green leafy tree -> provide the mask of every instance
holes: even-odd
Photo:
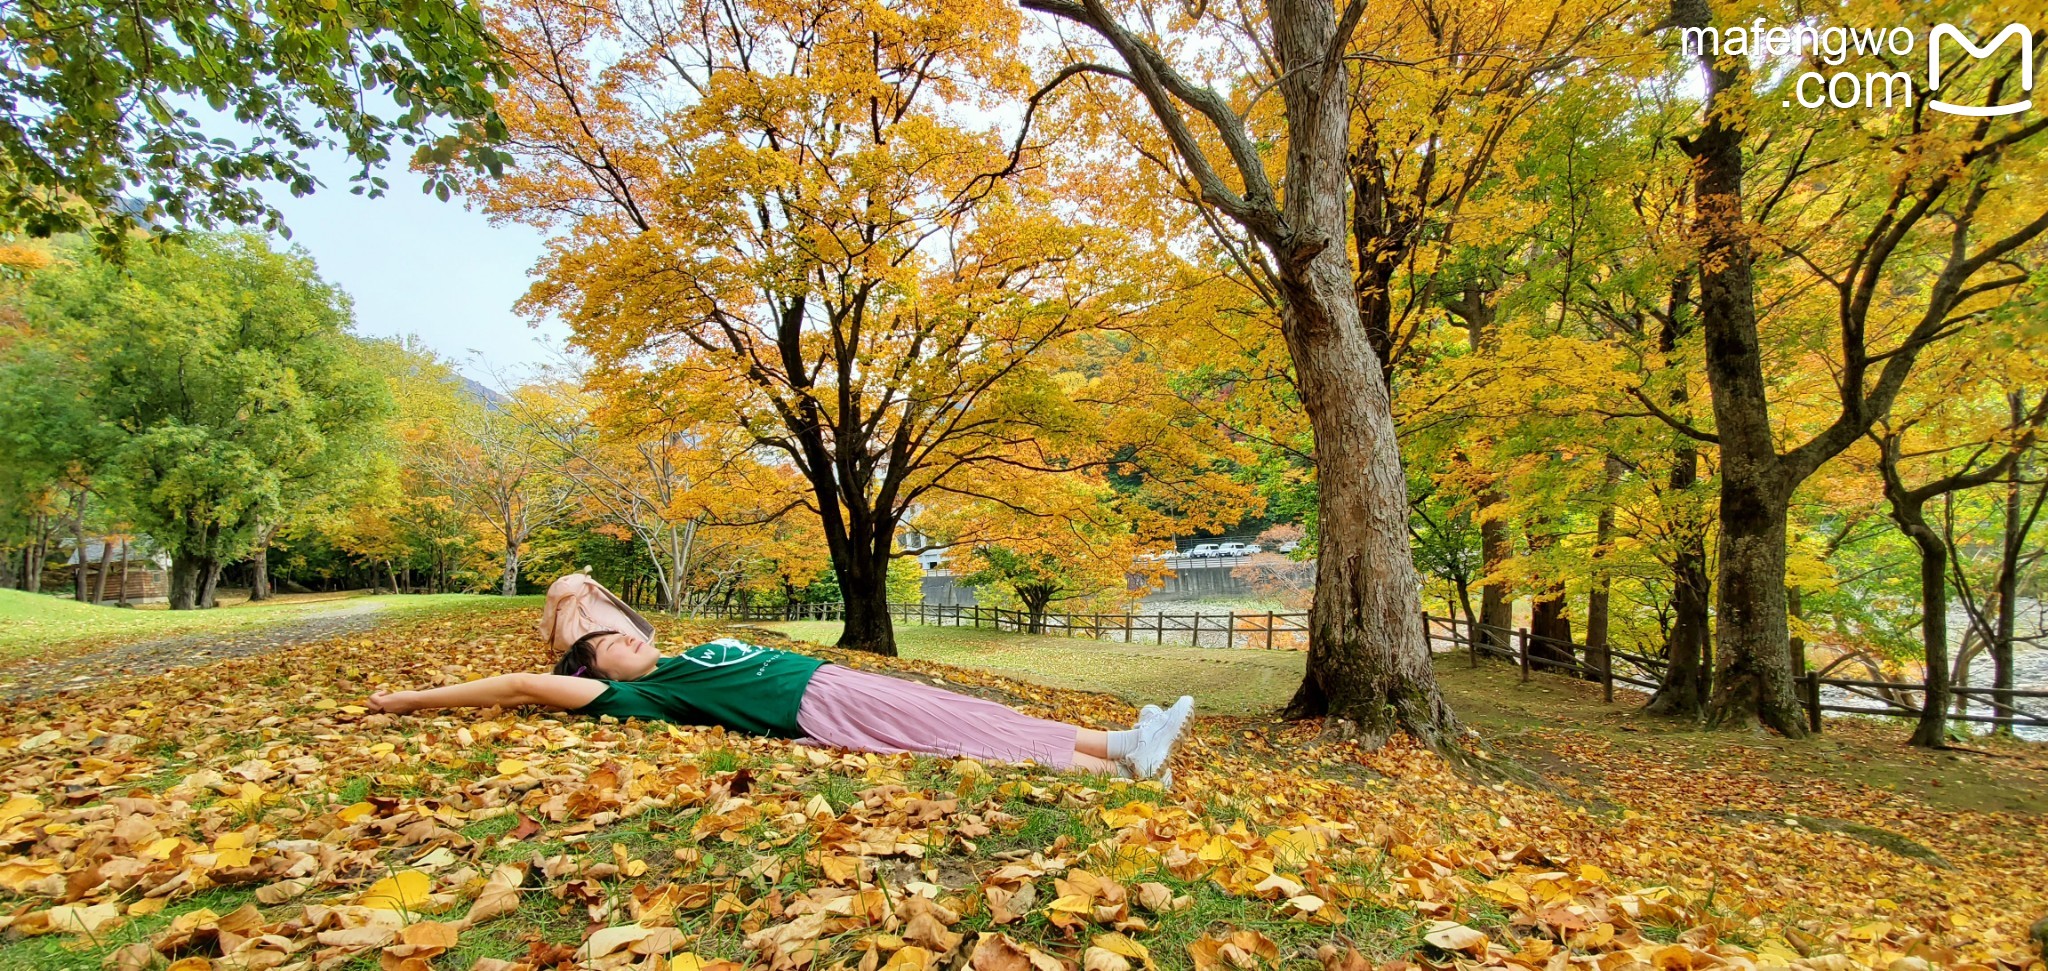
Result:
[[[475,4],[460,0],[366,0],[342,4],[301,0],[249,4],[207,0],[145,0],[136,4],[92,0],[32,0],[0,5],[0,226],[41,235],[94,227],[109,244],[139,225],[253,223],[276,229],[279,214],[261,199],[259,184],[274,179],[301,196],[317,187],[303,151],[336,146],[361,163],[354,192],[381,193],[387,185],[371,171],[390,157],[394,140],[414,148],[414,162],[446,163],[456,159],[495,172],[503,155],[490,146],[504,133],[492,95],[509,77]],[[196,112],[200,103],[254,130],[238,141]],[[453,187],[452,176],[437,175],[426,186],[445,198]]]
[[[82,245],[71,250],[72,265],[38,273],[23,298],[24,317],[40,339],[73,352],[47,377],[75,388],[92,409],[83,423],[108,440],[102,478],[130,521],[172,557],[172,609],[210,606],[222,565],[254,552],[263,528],[325,491],[315,484],[348,476],[365,426],[379,422],[390,406],[389,392],[354,351],[347,297],[318,278],[311,260],[299,253],[275,253],[259,236],[196,236],[189,245],[159,247],[136,253],[125,268],[112,265]]]

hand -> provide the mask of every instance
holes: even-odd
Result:
[[[380,691],[372,695],[368,701],[368,705],[373,711],[392,714],[408,714],[414,709],[405,697],[411,692]]]

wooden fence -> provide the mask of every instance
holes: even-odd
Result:
[[[1049,613],[1042,616],[1036,633],[1052,636],[1079,637],[1125,643],[1175,644],[1206,647],[1303,650],[1307,647],[1307,612],[1196,611],[1182,614],[1090,613]],[[1029,611],[992,607],[913,604],[893,604],[888,607],[893,618],[904,623],[1033,633]],[[713,608],[695,612],[692,616],[748,621],[843,620],[844,605],[836,602],[761,608]]]
[[[1670,669],[1664,659],[1611,646],[1605,650],[1532,634],[1527,628],[1509,629],[1423,613],[1425,637],[1432,652],[1466,652],[1475,668],[1483,655],[1518,664],[1524,683],[1536,672],[1571,676],[1602,684],[1604,698],[1611,703],[1616,684],[1655,693]],[[1306,650],[1308,637],[1307,612],[1194,612],[1180,614],[1066,613],[1043,615],[1035,633],[1130,643],[1178,644],[1205,647]],[[1806,672],[1798,679],[1801,703],[1807,713],[1810,730],[1820,732],[1824,712],[1886,717],[1918,718],[1921,712],[1910,696],[1924,695],[1925,684],[1866,680],[1829,676],[1847,659],[1839,659],[1822,669]],[[1967,698],[1991,710],[1992,714],[1950,713],[1951,721],[2048,728],[2048,706],[2022,707],[2027,702],[2048,701],[2048,690],[1951,686],[1951,696]],[[898,622],[1033,633],[1029,612],[996,607],[892,604],[889,612]],[[747,621],[844,620],[842,602],[746,608],[713,608],[692,612],[689,616]],[[1877,707],[1844,705],[1822,698],[1822,688],[1834,688],[1850,698],[1875,702]]]
[[[1602,684],[1605,699],[1611,702],[1616,683],[1656,692],[1669,668],[1666,660],[1611,647],[1604,651],[1581,644],[1534,635],[1526,628],[1510,629],[1424,614],[1426,636],[1433,651],[1448,643],[1448,650],[1468,653],[1475,668],[1484,655],[1517,663],[1525,683],[1533,672],[1547,672],[1579,677]],[[1823,712],[1918,719],[1922,711],[1907,696],[1925,694],[1926,684],[1831,677],[1832,672],[1849,659],[1843,657],[1821,669],[1807,671],[1796,680],[1811,732],[1821,732]],[[2021,727],[2048,728],[2048,705],[2038,709],[2021,706],[2026,702],[2048,700],[2048,690],[1989,688],[1951,685],[1950,695],[1981,703],[1992,714],[1949,713],[1949,721],[2010,724]],[[1823,700],[1822,688],[1833,688],[1853,698],[1877,702],[1877,707],[1844,705]]]

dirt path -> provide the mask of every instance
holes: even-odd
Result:
[[[231,631],[198,632],[138,642],[45,661],[30,657],[0,669],[0,701],[15,702],[57,692],[87,689],[120,679],[212,663],[219,660],[263,654],[303,643],[364,632],[377,626],[385,603],[371,600],[346,600],[308,616]]]

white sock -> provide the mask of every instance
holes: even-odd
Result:
[[[1106,757],[1111,760],[1119,760],[1129,755],[1138,746],[1140,739],[1140,732],[1135,729],[1130,730],[1105,732],[1106,740]]]

